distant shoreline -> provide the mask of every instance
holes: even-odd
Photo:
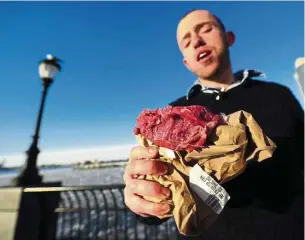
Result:
[[[82,163],[75,164],[59,165],[42,165],[38,166],[39,170],[40,171],[57,170],[62,169],[83,170],[95,169],[102,168],[119,167],[124,166],[127,164],[128,160],[124,159],[125,160],[118,160],[104,161],[94,162],[90,161],[86,161]],[[22,167],[0,167],[0,175],[15,174],[19,173],[21,171]]]
[[[15,174],[21,171],[22,168],[20,167],[1,167],[0,170],[0,175],[13,174]],[[49,166],[39,167],[39,170],[42,171],[47,170],[51,170],[64,169],[71,168],[71,170],[73,166],[71,165],[65,165],[61,166]]]

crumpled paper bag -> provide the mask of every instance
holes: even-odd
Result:
[[[140,135],[136,136],[137,142],[141,145],[147,147],[153,145],[157,147],[159,151],[159,159],[151,161],[160,161],[168,163],[169,171],[167,175],[162,176],[146,175],[137,177],[140,178],[155,181],[170,189],[172,193],[172,199],[163,201],[147,196],[142,196],[147,200],[157,203],[166,202],[172,206],[172,211],[168,214],[157,217],[162,218],[173,216],[178,229],[181,234],[189,236],[196,236],[206,229],[214,222],[218,215],[211,209],[199,198],[195,192],[190,189],[189,182],[189,173],[193,166],[198,163],[203,170],[214,178],[220,184],[226,182],[242,173],[250,160],[260,162],[272,157],[273,153],[276,148],[274,142],[265,135],[250,113],[243,111],[239,111],[224,117],[229,125],[222,125],[217,127],[215,131],[208,137],[213,144],[191,152],[183,151],[175,151],[154,145],[154,144]]]

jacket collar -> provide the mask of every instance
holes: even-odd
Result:
[[[230,85],[227,89],[221,88],[214,88],[208,87],[200,83],[199,79],[197,79],[194,83],[189,89],[186,95],[187,101],[201,91],[204,93],[210,93],[210,94],[223,92],[227,92],[232,89],[235,88],[240,85],[244,82],[249,78],[254,77],[266,77],[266,75],[262,72],[255,70],[245,69],[235,72],[234,74],[235,80],[233,84]]]

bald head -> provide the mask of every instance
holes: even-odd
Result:
[[[218,17],[206,10],[192,10],[183,16],[179,22],[177,28],[177,39],[178,45],[183,55],[184,64],[185,64],[187,68],[201,78],[209,78],[214,76],[223,69],[229,67],[229,52],[228,48],[234,43],[234,34],[231,32],[226,32],[224,25]],[[204,52],[204,57],[200,57],[198,56]]]
[[[226,31],[225,26],[221,20],[221,19],[216,16],[216,15],[209,12],[211,14],[212,14],[221,27],[223,31]],[[189,11],[183,15],[179,22],[179,23],[186,17],[193,12],[198,11],[205,11],[207,10],[193,9]]]
[[[208,21],[213,23],[216,25],[224,32],[226,31],[225,28],[224,24],[222,22],[217,16],[206,10],[194,9],[195,10],[188,11],[180,20],[177,27],[177,36],[178,46],[179,44],[179,37],[184,37],[180,35],[183,34],[183,31],[190,23],[195,22],[202,20],[201,22],[205,21],[203,20]]]

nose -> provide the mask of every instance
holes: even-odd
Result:
[[[195,49],[201,46],[204,46],[206,43],[205,42],[200,36],[196,35],[195,35],[193,39],[193,46]]]

